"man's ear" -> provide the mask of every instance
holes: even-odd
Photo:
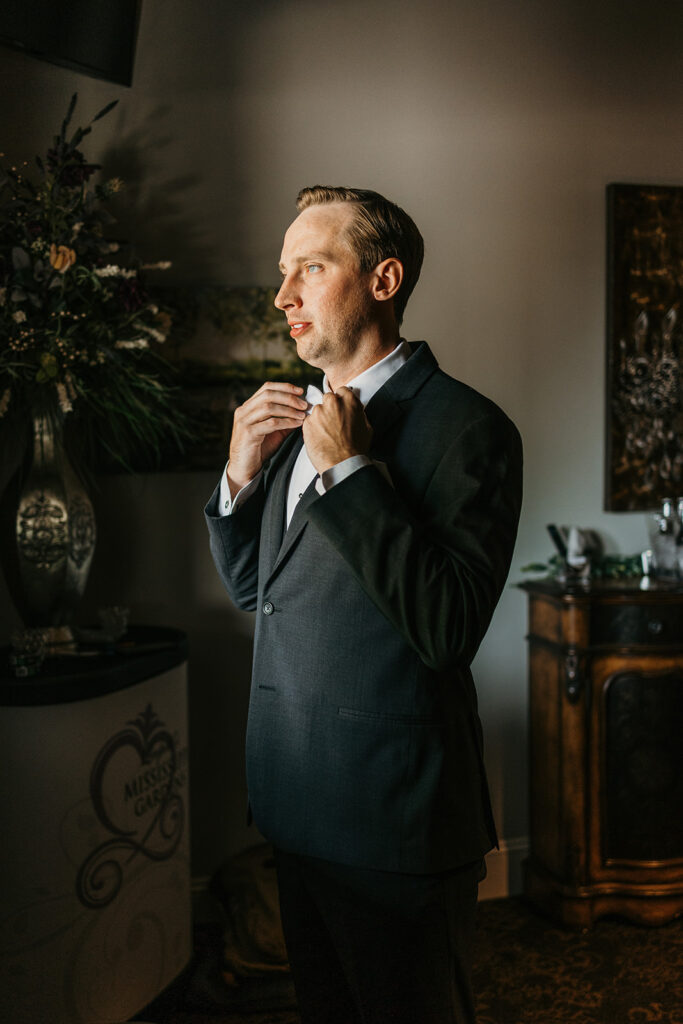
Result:
[[[397,258],[391,257],[378,264],[373,271],[372,284],[372,295],[378,301],[386,301],[395,297],[402,283],[404,274],[402,263]]]

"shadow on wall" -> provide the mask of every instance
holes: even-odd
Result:
[[[200,163],[196,173],[164,178],[165,154],[177,141],[177,126],[173,123],[174,112],[170,106],[160,106],[150,113],[145,121],[106,150],[101,159],[104,179],[120,177],[126,186],[111,205],[117,222],[112,229],[114,236],[123,242],[131,242],[138,256],[146,262],[171,261],[172,265],[168,273],[163,275],[163,284],[211,280],[215,278],[217,262],[216,232],[214,223],[203,223],[189,212],[194,208],[193,197],[200,193],[204,183]],[[234,225],[234,231],[241,231],[240,225]]]
[[[189,644],[188,696],[193,875],[211,875],[225,857],[259,839],[246,825],[246,786],[244,766],[244,744],[251,671],[252,643],[252,617],[235,609],[220,583],[211,559],[202,509],[216,482],[217,474],[149,474],[102,477],[94,499],[99,530],[98,545],[80,619],[96,618],[98,607],[120,603],[130,607],[131,622],[174,626],[187,632]]]
[[[226,609],[204,609],[190,629],[189,700],[193,876],[212,875],[226,857],[259,840],[256,830],[247,826],[247,793],[244,750],[251,673],[252,639],[231,627],[230,607],[226,596]]]

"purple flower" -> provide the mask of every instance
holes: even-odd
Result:
[[[87,181],[95,171],[100,170],[100,165],[86,163],[83,154],[76,149],[69,155],[67,163],[63,163],[64,156],[61,147],[53,147],[47,151],[48,166],[51,172],[57,174],[59,183],[66,187],[76,187]]]
[[[147,294],[137,277],[121,280],[116,291],[119,300],[127,312],[131,313],[135,312],[143,306],[149,301]]]

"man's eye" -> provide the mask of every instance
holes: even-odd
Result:
[[[308,273],[316,273],[322,270],[322,266],[318,264],[308,264],[306,267]]]

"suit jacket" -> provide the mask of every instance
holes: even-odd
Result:
[[[479,859],[496,841],[482,756],[482,736],[470,663],[488,626],[509,570],[521,502],[521,442],[515,426],[494,403],[442,372],[425,342],[416,344],[409,359],[370,400],[365,411],[373,427],[372,458],[387,464],[393,487],[373,465],[362,468],[321,496],[309,486],[285,531],[287,481],[302,442],[300,429],[290,435],[266,467],[257,492],[229,517],[219,517],[216,490],[206,509],[212,555],[228,592],[239,608],[256,611],[253,674],[247,732],[247,782],[255,822],[266,838],[283,849],[348,864],[411,873],[436,872]]]

